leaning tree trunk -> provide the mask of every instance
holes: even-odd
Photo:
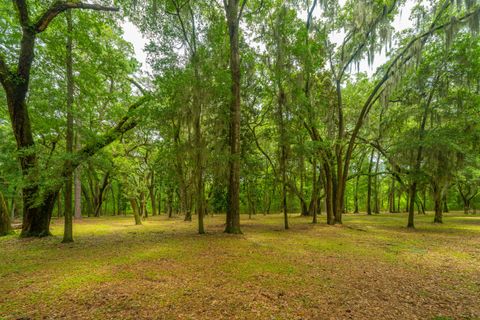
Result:
[[[137,201],[135,198],[129,198],[132,209],[135,221],[135,225],[142,225],[142,223],[140,215],[138,206]]]

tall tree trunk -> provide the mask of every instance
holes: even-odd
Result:
[[[304,193],[304,189],[305,171],[305,161],[303,153],[302,153],[299,158],[300,184],[300,190],[299,190],[303,197]],[[301,215],[304,216],[309,216],[310,214],[310,207],[306,210],[304,210],[302,203],[303,202],[300,202],[301,208]],[[301,142],[300,140],[300,144],[303,145],[303,137]],[[305,207],[306,209],[306,204]]]
[[[434,182],[433,181],[432,186],[434,201],[434,208],[435,214],[434,219],[434,223],[443,223],[442,201],[443,197],[442,192],[442,188],[438,183]]]
[[[417,190],[417,183],[413,182],[410,187],[409,193],[408,208],[408,220],[407,227],[410,228],[414,228],[414,212],[415,202]]]
[[[367,208],[367,214],[370,215],[372,214],[371,202],[372,194],[372,171],[373,165],[374,149],[372,149],[370,157],[368,172],[367,192],[367,204],[366,202]]]
[[[402,191],[399,187],[397,194],[398,192],[397,204],[397,208],[396,210],[399,214],[401,211],[401,201],[402,195]]]
[[[143,219],[147,219],[148,217],[148,213],[146,205],[146,197],[145,192],[142,191],[140,194],[139,198],[140,200],[140,215]]]
[[[107,171],[102,180],[102,185],[98,188],[97,192],[94,197],[94,207],[95,205],[94,211],[94,215],[95,217],[99,217],[100,215],[105,196],[104,193],[109,184],[110,171]]]
[[[66,137],[66,151],[68,155],[68,158],[65,162],[65,167],[70,173],[65,176],[65,202],[64,209],[65,207],[64,220],[64,231],[62,243],[66,243],[73,242],[73,228],[72,224],[73,208],[73,182],[72,163],[70,158],[73,153],[73,142],[74,137],[73,132],[73,108],[74,90],[73,67],[73,62],[72,47],[73,43],[72,36],[73,28],[72,15],[71,11],[66,12],[67,22],[67,40],[66,67],[67,89],[67,114]]]
[[[449,211],[447,197],[446,193],[443,197],[442,201],[443,205],[443,212],[448,213]]]
[[[74,201],[75,205],[74,210],[75,208],[74,216],[77,220],[82,218],[82,205],[81,200],[82,202],[82,198],[81,171],[81,166],[80,166],[75,170],[74,177]]]
[[[395,211],[395,179],[392,175],[392,181],[390,186],[389,197],[389,213],[394,213]]]
[[[116,206],[118,202],[116,199],[115,189],[114,188],[113,184],[111,184],[109,189],[110,189],[111,194],[112,198],[111,204],[112,202],[112,208],[111,215],[114,216],[116,215],[117,210]]]
[[[169,187],[167,190],[166,208],[166,212],[168,216],[168,218],[172,218],[173,212],[173,188]]]
[[[278,108],[277,110],[279,139],[280,159],[280,166],[282,189],[282,209],[284,217],[284,228],[289,230],[287,200],[287,183],[286,179],[287,161],[287,144],[286,127],[284,114],[286,106],[286,94],[283,85],[283,79],[285,71],[284,68],[285,63],[284,58],[283,45],[284,39],[282,38],[284,21],[284,16],[286,12],[285,6],[282,6],[276,20],[276,56],[277,60],[275,66],[275,71],[276,83],[278,92],[277,97]],[[303,194],[300,194],[300,198],[303,199]]]
[[[240,227],[240,140],[240,82],[241,78],[240,65],[239,38],[239,22],[241,18],[241,12],[239,12],[239,0],[224,0],[228,28],[230,48],[230,65],[231,81],[230,120],[230,142],[229,175],[227,209],[225,233],[229,233],[238,234],[242,233]]]
[[[332,225],[336,224],[335,223],[334,211],[333,182],[333,178],[329,168],[327,164],[325,164],[324,167],[325,177],[324,175],[325,181],[325,190],[326,194],[325,199],[326,206],[327,220],[327,224]]]
[[[315,224],[317,223],[317,208],[318,190],[318,186],[320,181],[317,182],[317,176],[316,178],[317,168],[317,163],[315,157],[312,162],[313,169],[312,172],[312,191],[311,204],[313,204],[310,209],[313,215],[312,223]],[[319,181],[321,177],[319,175]]]
[[[12,232],[11,226],[10,215],[3,195],[0,191],[0,236],[3,236],[8,234]]]
[[[81,181],[82,169],[80,164],[75,170],[74,173],[74,218],[78,220],[82,218],[82,186]],[[77,130],[77,132],[75,137],[75,141],[76,149],[77,151],[81,149],[80,134]],[[79,127],[79,125],[77,122],[77,127]]]
[[[194,129],[195,151],[195,181],[196,187],[195,208],[198,219],[198,234],[205,234],[204,221],[205,207],[204,209],[205,200],[203,174],[203,149],[201,125],[202,107],[200,99],[200,82],[201,82],[198,63],[196,54],[193,56],[195,68],[195,80],[196,84],[194,96]]]
[[[358,195],[358,191],[360,175],[357,175],[355,184],[354,197],[354,213],[359,213],[359,206]]]
[[[155,193],[155,173],[152,169],[151,173],[149,187],[148,189],[149,191],[150,200],[152,208],[152,216],[156,216],[157,214],[157,203]]]
[[[180,123],[176,129],[175,127],[174,143],[176,147],[176,162],[175,167],[176,169],[179,192],[179,198],[180,212],[185,214],[185,221],[191,221],[191,212],[189,212],[188,195],[187,185],[185,180],[183,168],[183,156],[180,151]]]
[[[379,214],[380,210],[379,197],[379,190],[378,173],[380,156],[381,155],[377,154],[375,167],[374,186],[374,213]]]
[[[434,89],[432,89],[426,102],[424,106],[423,114],[421,120],[419,128],[419,142],[420,144],[417,150],[417,155],[415,160],[414,169],[414,175],[418,175],[420,173],[422,158],[423,149],[423,145],[422,145],[425,133],[426,122],[430,105],[433,98]],[[414,228],[414,205],[416,200],[417,192],[417,184],[416,177],[414,177],[410,188],[409,211],[407,227],[410,228]]]
[[[157,211],[160,216],[162,213],[162,208],[163,210],[162,203],[162,188],[163,187],[159,186],[158,194],[158,198],[157,202],[158,206]]]

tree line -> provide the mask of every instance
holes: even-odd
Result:
[[[11,218],[22,217],[22,237],[48,236],[52,215],[65,216],[64,242],[72,241],[72,217],[133,214],[136,225],[152,214],[182,215],[187,222],[196,214],[199,233],[205,233],[204,218],[211,213],[226,213],[226,233],[241,233],[240,212],[249,214],[282,212],[284,229],[289,229],[289,212],[300,212],[317,223],[322,213],[327,224],[341,223],[344,212],[408,212],[408,227],[414,227],[415,212],[435,211],[434,222],[441,223],[448,208],[474,213],[480,189],[479,125],[480,53],[479,38],[480,4],[477,0],[418,2],[410,11],[413,27],[397,31],[393,20],[400,15],[406,1],[384,0],[366,1],[182,0],[133,0],[90,2],[17,0],[0,5],[0,27],[5,35],[0,42],[0,100],[4,102],[0,125],[3,143],[0,161],[0,233],[9,233]],[[131,45],[122,39],[122,23],[127,19],[137,26],[148,42],[146,48],[150,73],[142,72]],[[388,60],[370,76],[358,69],[365,64],[371,65],[382,51]]]

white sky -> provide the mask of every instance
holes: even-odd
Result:
[[[123,24],[124,33],[123,37],[126,41],[130,42],[134,47],[136,59],[142,64],[142,71],[149,72],[151,69],[146,61],[147,55],[144,50],[147,40],[142,35],[138,28],[133,24],[128,21]],[[416,2],[415,0],[407,0],[405,4],[401,9],[401,13],[395,18],[393,25],[396,31],[401,31],[413,26],[413,22],[409,20],[411,11]],[[378,67],[386,62],[386,55],[382,50],[382,53],[375,56],[374,62],[370,67],[365,59],[360,65],[360,72],[367,72],[367,74],[372,75]],[[342,42],[343,38],[339,34],[336,38],[335,35],[331,40],[337,43]]]

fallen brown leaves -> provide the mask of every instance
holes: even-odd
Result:
[[[0,287],[0,315],[7,319],[27,318],[36,319],[429,319],[480,319],[480,258],[479,254],[480,232],[472,231],[463,233],[421,232],[410,233],[400,228],[385,228],[370,221],[364,226],[353,222],[349,228],[309,225],[306,219],[294,218],[290,231],[277,231],[280,215],[245,221],[243,236],[224,235],[221,217],[207,218],[209,234],[204,236],[194,235],[195,224],[154,219],[141,228],[125,228],[131,221],[114,222],[123,230],[90,237],[79,236],[72,248],[58,247],[53,239],[43,243],[12,240],[0,242],[0,250],[5,254],[31,246],[38,246],[20,253],[24,259],[33,259],[38,267],[22,271],[22,263],[17,256],[12,256],[18,266],[18,272],[5,272],[0,282],[10,284]],[[95,220],[84,219],[82,225],[95,224]],[[43,249],[43,254],[34,254]]]

